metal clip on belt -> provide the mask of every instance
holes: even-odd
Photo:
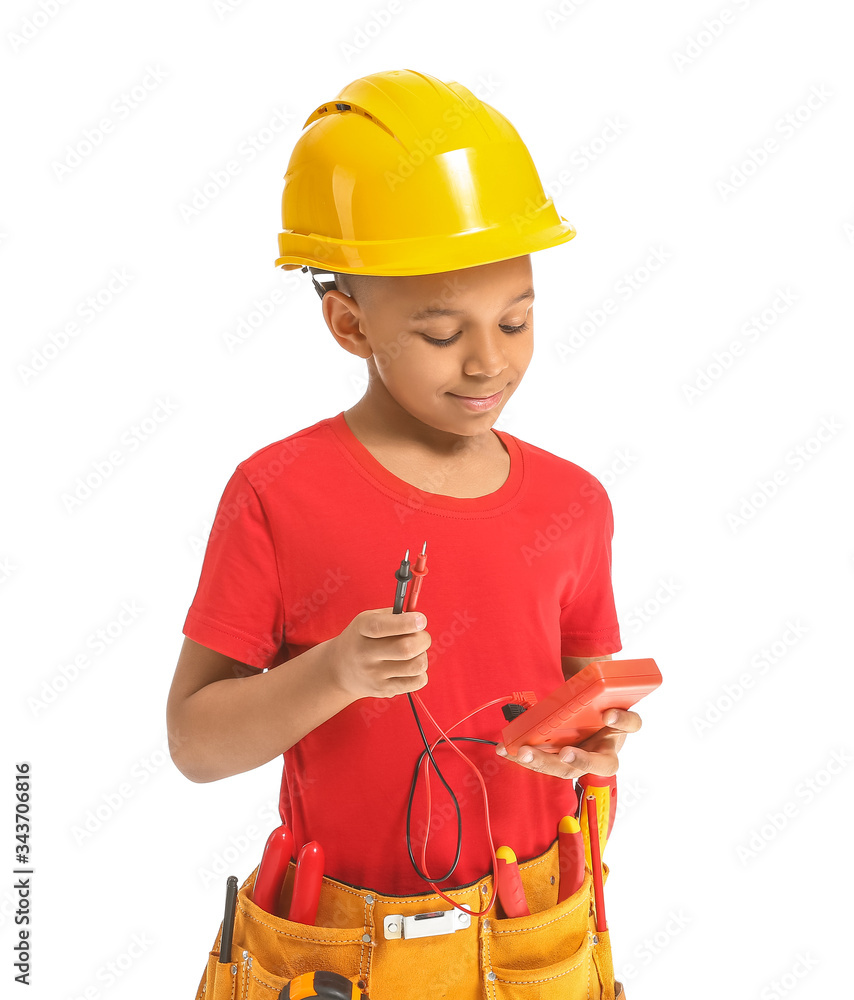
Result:
[[[471,917],[459,910],[451,909],[442,911],[434,911],[407,916],[399,915],[387,915],[383,922],[385,939],[409,939],[443,935],[470,927]]]

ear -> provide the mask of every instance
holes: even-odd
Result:
[[[372,356],[372,350],[365,334],[361,332],[360,323],[362,311],[355,299],[332,287],[324,293],[322,300],[322,311],[324,320],[333,336],[340,345],[351,354],[366,359]]]

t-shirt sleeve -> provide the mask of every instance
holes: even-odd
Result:
[[[589,512],[597,521],[589,543],[585,548],[579,575],[573,593],[565,596],[566,602],[561,605],[561,656],[602,656],[619,651],[622,647],[611,579],[611,545],[614,527],[612,506],[604,488],[595,478],[591,483],[596,499]]]
[[[198,586],[183,627],[183,634],[199,643],[251,666],[265,669],[287,658],[285,651],[280,655],[284,633],[284,613],[275,546],[270,524],[259,497],[243,471],[238,467],[227,483],[219,503],[206,548]]]

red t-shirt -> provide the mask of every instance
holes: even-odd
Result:
[[[384,468],[350,430],[342,412],[264,447],[239,464],[225,487],[207,545],[198,587],[182,631],[188,638],[251,666],[287,670],[287,660],[343,631],[360,611],[393,605],[397,570],[407,547],[413,562],[427,540],[427,567],[418,604],[429,620],[428,683],[418,694],[440,726],[446,730],[480,705],[520,690],[533,690],[540,699],[563,682],[560,657],[605,655],[622,649],[610,575],[613,522],[610,501],[598,480],[578,466],[500,430],[494,430],[510,455],[510,476],[497,491],[477,498],[457,498],[416,489]],[[391,895],[432,891],[411,866],[405,842],[406,805],[414,768],[423,746],[407,697],[359,699],[285,751],[279,813],[294,832],[296,846],[319,840],[329,877]],[[572,782],[531,771],[496,755],[493,745],[457,743],[484,773],[495,847],[508,844],[522,861],[538,855],[555,839],[560,818],[576,809]],[[461,806],[463,838],[459,864],[442,889],[468,884],[492,869],[480,788],[475,775],[444,743],[434,753]],[[427,853],[427,872],[434,878],[449,869],[456,847],[457,822],[450,797],[430,768],[433,814]],[[499,740],[505,722],[499,704],[482,711],[449,735]],[[426,796],[422,773],[412,808],[412,845],[419,866],[426,823]],[[425,716],[421,722],[431,743],[439,735]]]

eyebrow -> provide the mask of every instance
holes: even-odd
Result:
[[[464,314],[464,310],[446,308],[435,306],[428,306],[411,314],[409,320],[422,320],[442,316],[456,316]],[[506,308],[525,299],[534,297],[534,288],[530,287],[506,303]]]

